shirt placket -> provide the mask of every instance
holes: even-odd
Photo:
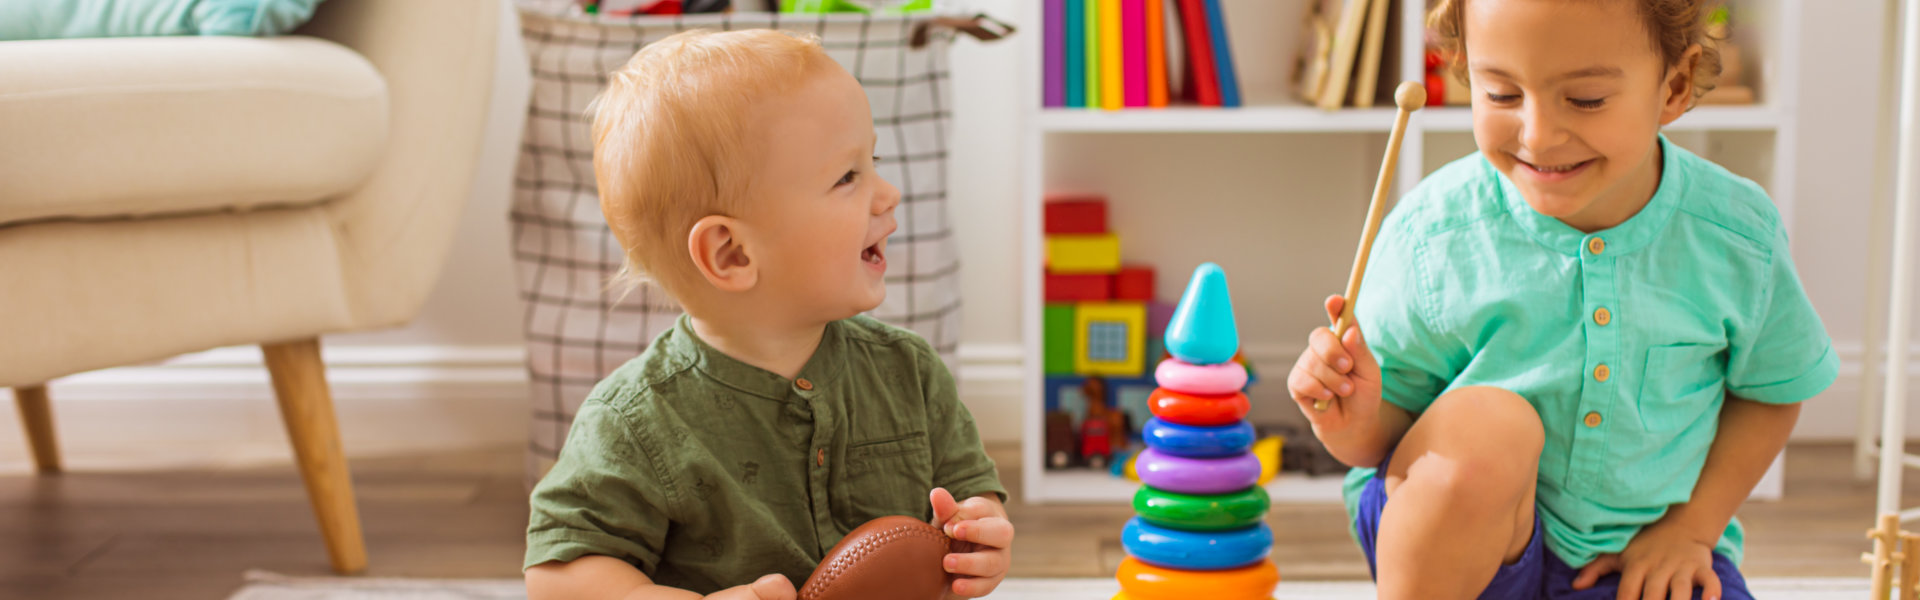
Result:
[[[808,458],[808,482],[811,510],[815,534],[815,542],[823,556],[830,547],[824,539],[836,531],[833,523],[830,491],[832,469],[838,466],[829,461],[831,442],[836,434],[837,418],[821,390],[808,379],[802,378],[794,380],[789,390],[791,400],[807,407],[813,418],[813,432],[809,441]]]
[[[1574,432],[1568,485],[1571,490],[1597,491],[1607,468],[1606,434],[1616,416],[1614,403],[1619,363],[1619,326],[1612,311],[1617,304],[1615,294],[1616,258],[1608,253],[1604,236],[1590,236],[1582,241],[1580,254],[1582,283],[1581,304],[1585,357]]]

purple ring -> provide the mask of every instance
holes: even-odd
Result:
[[[1225,458],[1189,458],[1170,455],[1148,448],[1140,453],[1136,461],[1136,470],[1142,483],[1166,491],[1189,494],[1219,494],[1242,490],[1256,484],[1260,474],[1260,464],[1256,456],[1248,452]]]

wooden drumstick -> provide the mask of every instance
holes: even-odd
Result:
[[[1416,111],[1426,103],[1425,87],[1415,82],[1403,82],[1395,91],[1397,109],[1395,121],[1391,130],[1381,168],[1371,200],[1367,220],[1362,233],[1346,292],[1343,309],[1333,328],[1337,341],[1344,340],[1344,336],[1354,323],[1354,310],[1373,241],[1386,211],[1386,198],[1392,185],[1404,133],[1412,112]],[[1330,400],[1316,400],[1313,407],[1317,411],[1327,410]]]

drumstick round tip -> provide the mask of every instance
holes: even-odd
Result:
[[[1395,93],[1395,102],[1400,110],[1411,112],[1417,110],[1426,103],[1427,96],[1425,86],[1416,82],[1408,81],[1400,84]]]

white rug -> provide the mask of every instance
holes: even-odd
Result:
[[[245,575],[249,584],[228,600],[525,600],[524,585],[520,579],[480,579],[456,580],[356,578],[299,578],[252,570]],[[1866,578],[1754,578],[1748,582],[1756,597],[1771,600],[1858,600],[1870,592]],[[1119,590],[1113,579],[1009,579],[990,597],[995,600],[1108,599]],[[1360,600],[1374,598],[1373,585],[1363,582],[1282,582],[1274,597],[1289,600]]]

